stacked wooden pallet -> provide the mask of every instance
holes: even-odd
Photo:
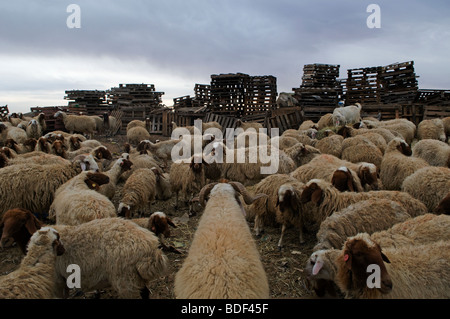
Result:
[[[413,61],[406,62],[393,64],[382,67],[382,68],[378,75],[379,82],[382,87],[381,92],[381,102],[385,104],[410,102],[416,97],[418,89],[417,77],[415,74]]]
[[[119,84],[119,87],[114,87],[107,91],[107,97],[108,103],[117,106],[130,106],[140,104],[145,104],[151,107],[159,107],[162,102],[162,95],[164,95],[164,92],[156,92],[154,84]]]
[[[106,102],[106,91],[98,90],[66,90],[64,99],[69,100],[68,105],[70,107],[85,107],[86,109],[87,115],[97,115],[110,110],[110,108]]]
[[[308,64],[303,67],[302,85],[298,88],[293,88],[294,96],[298,101],[304,112],[305,118],[316,121],[324,114],[333,112],[333,110],[337,105],[342,94],[342,86],[338,80],[339,72],[339,65],[323,64]]]
[[[358,103],[361,103],[362,105],[374,103],[375,104],[380,104],[381,102],[380,88],[381,84],[379,81],[379,74],[382,69],[381,65],[376,67],[372,67],[351,69],[347,69],[347,78],[345,81],[345,101],[347,105]]]
[[[210,88],[211,92],[210,105],[209,110],[215,113],[222,114],[227,114],[239,117],[266,112],[276,107],[276,99],[277,93],[276,78],[272,76],[251,76],[247,74],[239,73],[234,74],[229,74],[211,75],[211,84]]]

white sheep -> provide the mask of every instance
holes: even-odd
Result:
[[[411,149],[405,141],[399,138],[396,138],[389,143],[382,160],[380,167],[380,178],[384,188],[388,190],[400,190],[403,182],[407,177],[419,169],[430,165],[426,161],[420,158],[411,157]]]
[[[110,179],[108,183],[100,186],[99,192],[107,197],[111,200],[115,196],[116,188],[120,175],[125,172],[130,170],[133,163],[125,158],[119,158],[114,164],[111,169],[103,173]]]
[[[54,118],[62,117],[64,124],[65,128],[72,134],[75,132],[77,132],[89,135],[89,139],[91,139],[96,129],[96,122],[93,118],[86,115],[67,115],[64,111],[59,111],[54,114]]]
[[[118,208],[118,215],[127,218],[131,218],[133,214],[139,210],[144,210],[148,208],[151,212],[151,203],[155,200],[157,192],[156,189],[156,177],[154,172],[152,169],[144,168],[136,169],[125,183],[122,189],[122,196]]]
[[[446,143],[446,134],[443,120],[439,118],[433,119],[423,120],[418,124],[417,129],[417,137],[419,140],[428,139],[433,139],[441,141]]]
[[[429,212],[433,212],[436,209],[440,202],[446,195],[450,189],[450,168],[429,166],[417,170],[406,178],[402,183],[401,190],[408,193],[413,197],[423,202],[426,206]]]
[[[28,252],[21,262],[19,268],[5,276],[0,276],[0,299],[49,299],[54,297],[54,283],[56,279],[55,264],[57,257],[64,254],[65,250],[60,240],[60,236],[54,228],[44,227],[33,234],[28,245]]]
[[[427,213],[427,209],[424,204],[407,193],[398,191],[373,191],[357,193],[353,192],[339,192],[331,183],[318,179],[314,179],[307,182],[301,196],[301,201],[304,205],[310,203],[314,204],[303,210],[305,223],[308,222],[318,227],[326,218],[335,212],[347,207],[359,201],[371,199],[388,199],[399,202],[406,210],[408,214],[413,217]]]
[[[56,297],[68,297],[69,289],[67,285],[67,279],[72,273],[67,271],[69,265],[77,264],[80,268],[80,280],[81,288],[84,292],[111,287],[117,294],[119,298],[149,298],[149,288],[153,280],[165,274],[168,267],[168,259],[158,248],[159,242],[154,233],[147,229],[141,227],[132,221],[119,218],[105,218],[91,221],[77,226],[57,225],[51,226],[58,231],[65,248],[65,253],[56,259],[55,270],[56,277],[53,283]],[[30,237],[43,224],[30,212],[16,210],[15,214],[10,214],[8,220],[4,222],[4,232],[1,243],[12,243],[14,238],[19,246],[24,250]],[[21,236],[15,236],[18,232]]]
[[[411,156],[421,158],[428,162],[431,166],[437,166],[450,167],[450,146],[446,143],[433,139],[424,139],[417,142],[413,147]]]
[[[448,288],[450,284],[450,241],[443,240],[430,244],[406,246],[395,248],[387,248],[382,251],[379,244],[373,241],[367,233],[361,233],[353,237],[348,238],[342,249],[340,254],[336,261],[337,271],[335,282],[347,298],[390,298],[394,299],[407,298],[423,298],[427,299],[444,298],[450,298],[450,292]],[[367,286],[368,278],[371,273],[367,271],[369,265],[377,265],[379,270],[379,288]]]
[[[73,225],[78,225],[95,219],[113,217],[117,216],[114,204],[104,195],[98,192],[100,186],[109,182],[109,178],[105,175],[101,173],[96,173],[87,171],[79,174],[68,181],[57,189],[53,202],[49,210],[49,218],[55,220],[56,224]]]
[[[398,223],[411,218],[404,207],[398,203],[392,200],[375,198],[377,199],[370,199],[357,202],[327,217],[321,224],[319,230],[316,235],[318,241],[313,250],[328,249],[333,248],[337,249],[341,248],[346,239],[361,232],[365,232],[371,234],[378,231],[387,229]]]
[[[202,189],[199,196],[199,202],[206,208],[200,220],[186,258],[182,266],[175,276],[174,292],[177,299],[196,298],[203,299],[207,298],[248,299],[269,297],[269,287],[267,277],[262,264],[259,253],[244,216],[244,209],[238,197],[240,193],[248,206],[261,195],[252,197],[240,183],[231,182],[229,183],[215,183],[209,184]],[[210,198],[205,205],[208,194]]]
[[[85,170],[98,170],[98,166],[92,156],[81,156],[72,162],[59,158],[64,163],[58,164],[52,164],[24,163],[5,167],[0,170],[0,200],[0,214],[9,209],[17,207],[22,207],[39,214],[46,213],[53,201],[56,190],[62,185],[70,179]],[[46,156],[50,155],[44,153]]]
[[[355,105],[351,105],[342,107],[338,107],[333,110],[332,117],[334,126],[340,126],[348,124],[358,123],[361,119],[360,113],[362,108],[362,107],[360,103],[356,103]]]

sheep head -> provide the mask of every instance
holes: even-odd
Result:
[[[381,248],[378,244],[371,240],[370,236],[366,233],[360,233],[358,235],[348,238],[343,247],[342,253],[339,258],[344,262],[345,268],[347,271],[351,272],[351,283],[347,283],[352,286],[351,289],[363,289],[367,288],[367,280],[368,274],[367,269],[369,265],[375,264],[379,266],[381,274],[379,291],[384,294],[386,294],[392,290],[392,281],[383,262],[390,263],[389,259],[382,253]]]
[[[46,245],[51,244],[54,252],[56,256],[62,255],[65,251],[64,247],[60,240],[60,236],[58,232],[54,228],[48,227],[43,227],[34,233],[30,239],[30,243],[29,246],[34,245]]]
[[[104,159],[110,160],[112,159],[112,155],[111,153],[106,147],[102,146],[98,146],[92,153],[95,157],[95,158],[99,160]]]
[[[40,137],[38,140],[37,144],[38,144],[42,152],[49,153],[50,151],[50,143],[48,143],[48,139],[44,137]]]
[[[55,140],[52,144],[52,148],[55,154],[59,156],[65,158],[66,156],[66,152],[65,154],[66,148],[65,144],[61,141],[59,140]]]
[[[0,246],[3,248],[10,247],[15,242],[17,243],[23,253],[26,254],[26,247],[30,238],[37,230],[41,228],[42,224],[29,210],[21,208],[14,208],[16,209],[11,209],[5,212],[0,223],[0,231],[1,235]]]
[[[93,156],[89,154],[83,154],[75,157],[72,162],[75,164],[73,165],[79,166],[83,172],[84,171],[89,170],[94,171],[98,171],[99,169],[98,165]]]
[[[35,149],[37,142],[37,140],[33,138],[28,138],[28,139],[24,141],[23,145],[30,151],[33,151]]]
[[[2,132],[7,130],[8,127],[4,124],[5,123],[0,122],[0,133],[2,133]]]
[[[323,191],[316,180],[311,180],[311,181],[307,183],[301,195],[300,199],[301,203],[306,203],[311,202],[318,206],[320,205],[323,199]]]
[[[279,207],[279,210],[282,212],[289,210],[294,214],[298,214],[298,213],[300,209],[300,201],[296,194],[295,190],[294,189],[291,185],[285,185],[285,184],[280,186],[278,190],[278,194],[277,198],[276,207]]]
[[[199,173],[202,171],[203,165],[207,166],[209,165],[205,160],[202,155],[195,155],[191,157],[190,167],[194,173]]]
[[[349,127],[345,125],[344,124],[337,132],[337,134],[343,136],[345,138],[352,137],[352,129]]]
[[[69,139],[69,143],[70,147],[74,150],[77,150],[81,148],[81,142],[82,142],[80,138],[76,136],[71,136]]]
[[[86,184],[90,189],[98,191],[101,185],[108,184],[109,182],[109,177],[106,175],[102,173],[94,172],[88,172],[86,175],[85,182]]]
[[[371,186],[373,190],[377,190],[379,189],[378,180],[378,170],[374,164],[370,163],[362,163],[358,170],[357,174],[360,179],[362,186],[366,185],[366,184]]]
[[[318,250],[313,252],[308,261],[305,267],[306,279],[307,288],[311,289],[312,288],[319,297],[323,297],[327,292],[332,296],[336,296],[336,290],[335,285],[333,281],[335,276],[335,268],[333,264],[330,264],[329,258],[325,255],[330,251],[335,251],[333,250]]]
[[[119,161],[119,165],[121,166],[121,171],[124,172],[130,170],[133,164],[129,159],[121,158],[117,161]]]
[[[8,159],[14,158],[14,156],[12,152],[11,153],[11,148],[4,146],[2,148],[1,146],[0,152],[4,154],[7,158],[10,158]]]
[[[175,228],[177,228],[177,227],[170,218],[165,215],[164,213],[160,212],[155,212],[150,216],[147,228],[157,235],[157,236],[161,234],[166,238],[170,237],[170,230],[169,226],[171,226]]]
[[[238,182],[234,182],[222,181],[221,183],[217,182],[208,184],[203,187],[199,193],[199,202],[204,208],[206,205],[206,201],[208,196],[214,187],[219,184],[228,184],[234,189],[235,193],[234,195],[236,200],[241,207],[245,215],[245,210],[243,210],[243,207],[239,199],[239,194],[242,195],[244,200],[247,205],[251,205],[255,201],[260,198],[265,197],[269,197],[265,194],[259,194],[252,196],[242,184]]]
[[[347,191],[355,192],[357,189],[354,179],[350,171],[347,167],[340,167],[333,173],[331,181],[332,185],[342,192]]]
[[[397,146],[397,150],[406,156],[411,156],[412,153],[411,148],[405,141],[401,141]]]
[[[131,218],[131,206],[129,205],[123,204],[125,203],[120,203],[118,207],[118,215],[119,217],[123,217],[127,219]]]
[[[18,152],[18,144],[15,140],[11,139],[7,139],[4,144],[4,146],[9,148],[15,151],[16,152]]]

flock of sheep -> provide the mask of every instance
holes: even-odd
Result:
[[[406,119],[384,120],[360,116],[362,105],[338,107],[315,123],[305,120],[298,129],[286,130],[281,136],[271,137],[259,131],[261,124],[237,122],[244,132],[237,136],[233,149],[224,141],[209,135],[211,151],[193,155],[186,160],[172,160],[172,151],[176,145],[185,143],[194,151],[193,141],[185,136],[164,141],[150,142],[149,120],[134,120],[127,125],[127,141],[121,154],[112,154],[108,147],[92,137],[116,125],[111,117],[57,114],[62,117],[67,131],[46,132],[45,117],[41,114],[33,118],[12,115],[0,125],[0,228],[2,250],[19,248],[24,256],[18,268],[0,277],[0,298],[68,298],[68,265],[78,265],[81,275],[81,291],[88,292],[110,287],[120,298],[148,298],[152,283],[167,275],[170,261],[166,254],[174,250],[166,241],[180,207],[201,216],[181,267],[174,276],[173,292],[176,298],[271,298],[269,281],[255,240],[268,227],[279,228],[278,249],[283,250],[286,232],[298,232],[297,247],[302,250],[306,235],[316,237],[316,244],[303,272],[311,292],[320,297],[373,298],[450,298],[450,118],[425,120],[416,125]],[[248,161],[252,148],[270,147],[278,144],[278,172],[264,175],[260,170],[268,163]],[[243,143],[245,162],[215,162],[215,155],[231,152],[241,145],[237,141],[243,137],[260,141],[259,146]],[[374,288],[367,284],[368,268],[377,264],[379,271],[379,285]],[[154,202],[165,201],[175,199],[175,210],[154,211]],[[216,121],[202,124],[201,133],[207,135],[209,128],[224,129]]]

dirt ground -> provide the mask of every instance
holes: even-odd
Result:
[[[278,249],[277,244],[282,227],[272,227],[266,226],[263,234],[259,237],[254,236],[269,281],[270,293],[270,298],[315,298],[315,294],[308,289],[305,276],[303,270],[315,244],[315,236],[305,233],[306,244],[300,244],[297,231],[291,228],[287,230],[284,239],[284,246],[282,250]],[[169,201],[156,201],[152,206],[152,211],[162,211],[172,218],[178,227],[171,230],[172,236],[165,241],[182,253],[165,252],[170,262],[169,272],[166,276],[154,280],[150,286],[150,299],[165,299],[174,298],[173,288],[175,275],[180,268],[187,253],[201,215],[201,210],[196,216],[188,217],[188,208],[174,209],[175,199],[173,196]],[[0,275],[5,275],[18,267],[23,256],[17,247],[6,249],[0,249]],[[112,299],[117,298],[112,290],[106,290],[99,293],[90,292],[82,293],[73,291],[70,298],[81,299],[91,299],[95,298],[106,299]],[[125,136],[117,136],[112,139],[108,138],[97,138],[102,142],[117,156],[123,151]],[[113,201],[117,208],[121,195],[121,191],[123,184],[119,183]],[[248,224],[253,233],[253,221],[249,220]],[[161,137],[151,137],[154,140]],[[143,215],[148,215],[145,211]]]

